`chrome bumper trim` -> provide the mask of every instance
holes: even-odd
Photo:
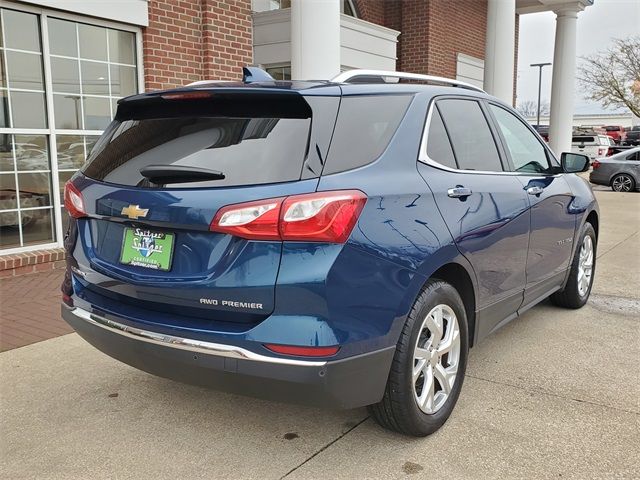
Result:
[[[327,361],[311,361],[283,358],[268,357],[236,346],[215,343],[186,338],[163,334],[125,325],[94,314],[78,307],[70,308],[71,313],[91,324],[114,333],[133,339],[167,347],[221,357],[253,361],[284,365],[310,367],[322,367],[326,365]]]

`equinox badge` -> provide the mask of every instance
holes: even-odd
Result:
[[[148,213],[149,209],[142,209],[137,205],[129,205],[128,207],[124,207],[121,212],[122,215],[126,215],[128,218],[136,220],[141,217],[145,217]]]

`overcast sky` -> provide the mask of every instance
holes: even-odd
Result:
[[[578,14],[577,33],[577,53],[579,57],[591,54],[609,47],[614,39],[640,34],[640,0],[595,0],[594,4]],[[520,15],[520,33],[519,42],[517,96],[518,101],[537,100],[538,69],[528,66],[532,63],[553,62],[555,30],[555,14],[551,12]],[[575,113],[600,113],[605,111],[600,105],[584,99],[580,93],[576,93],[575,106]],[[551,90],[551,67],[545,67],[543,72],[542,95],[543,102],[550,100]]]

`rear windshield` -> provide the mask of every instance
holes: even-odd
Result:
[[[147,118],[132,120],[117,120],[113,122],[93,149],[83,170],[85,175],[96,180],[122,185],[151,188],[161,186],[165,188],[216,187],[271,183],[299,180],[306,153],[311,122],[311,118],[215,117],[178,117],[169,118]],[[224,178],[173,183],[170,179],[161,185],[152,183],[139,172],[149,166],[168,167],[193,167],[220,172]]]
[[[595,138],[592,136],[574,136],[572,140],[573,143],[591,143],[595,142]]]
[[[604,128],[606,129],[604,130],[608,131],[612,131],[610,132],[616,131],[620,131],[621,129],[621,127],[612,126],[608,126]]]

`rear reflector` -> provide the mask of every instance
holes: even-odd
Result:
[[[339,346],[322,347],[306,347],[270,344],[263,345],[272,352],[287,355],[310,357],[322,357],[333,356],[338,352],[340,348]]]
[[[63,303],[67,305],[68,306],[73,307],[74,305],[73,299],[68,295],[63,293],[62,298]]]
[[[210,226],[211,231],[226,233],[248,239],[342,243],[346,242],[367,200],[366,195],[358,190],[318,192],[281,198],[276,198],[225,206],[217,212]]]
[[[80,191],[75,186],[70,180],[65,184],[64,191],[64,205],[69,214],[74,218],[78,218],[86,216],[86,212],[82,195]]]

